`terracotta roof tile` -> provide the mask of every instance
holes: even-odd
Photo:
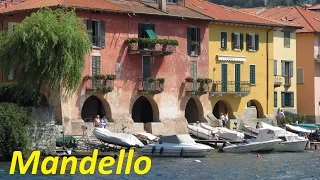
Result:
[[[118,5],[114,3],[110,2],[106,0],[62,0],[60,4],[62,6],[73,7],[77,8],[92,9],[98,9],[107,11],[128,12],[129,10]]]
[[[57,6],[60,2],[62,0],[25,0],[24,2],[16,3],[18,4],[11,3],[7,3],[7,7],[5,7],[5,1],[0,8],[0,13],[12,12],[13,11],[18,11],[30,9],[35,9],[43,7],[48,7]]]
[[[287,7],[279,7],[269,8],[262,11],[257,15],[259,15],[263,17],[271,18],[279,21],[286,22],[291,22],[304,27],[302,29],[298,29],[297,32],[320,32],[320,14],[299,6],[289,6]],[[245,11],[250,11],[246,9]]]
[[[203,0],[186,0],[186,6],[197,11],[215,19],[217,21],[241,23],[260,25],[267,26],[276,26],[280,27],[285,26],[297,26],[290,23],[280,22],[273,20],[249,13],[233,8],[225,6],[219,5]]]

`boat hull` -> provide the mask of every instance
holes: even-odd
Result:
[[[224,147],[222,150],[227,153],[242,153],[259,152],[270,152],[274,150],[282,140],[278,139],[276,140],[267,141],[261,142],[253,142],[246,144],[242,144],[230,146]]]
[[[172,157],[204,157],[209,153],[210,153],[213,148],[209,146],[201,144],[197,144],[199,143],[188,145],[190,144],[179,144],[165,143],[159,144],[161,143],[157,143],[153,144],[150,144],[144,147],[141,151],[142,154],[147,156],[151,156]]]
[[[188,132],[194,136],[198,138],[204,139],[207,140],[216,140],[217,138],[213,135],[211,131],[200,127],[189,125],[188,126]]]
[[[308,142],[308,139],[306,139],[304,140],[287,141],[280,142],[276,147],[274,150],[274,151],[279,152],[297,152],[304,151]]]

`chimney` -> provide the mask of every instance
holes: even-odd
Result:
[[[165,12],[166,12],[166,0],[158,0],[159,2],[159,9]]]

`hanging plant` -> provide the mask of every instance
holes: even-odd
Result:
[[[206,81],[202,78],[197,78],[197,82],[201,84],[202,84]]]
[[[156,81],[156,78],[152,77],[150,77],[146,79],[148,81],[146,82],[152,83]]]
[[[98,80],[101,79],[99,80],[104,79],[106,78],[105,75],[98,74],[93,77]]]
[[[157,78],[157,80],[160,84],[164,84],[165,80],[164,78]]]
[[[112,74],[108,74],[110,75],[106,75],[106,79],[108,80],[112,80],[116,79],[116,75]]]

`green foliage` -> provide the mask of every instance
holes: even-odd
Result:
[[[165,80],[164,78],[157,78],[157,80],[160,84],[164,84]]]
[[[91,49],[92,45],[88,35],[86,27],[82,20],[77,17],[74,10],[60,9],[53,10],[45,8],[31,14],[31,16],[26,18],[20,23],[15,26],[15,30],[1,33],[0,38],[0,54],[1,60],[0,65],[9,73],[13,68],[16,73],[16,81],[25,88],[33,89],[39,91],[41,83],[44,82],[49,93],[53,90],[62,91],[66,95],[74,91],[82,81],[82,73],[85,62],[85,54]]]
[[[129,38],[125,40],[125,43],[127,43],[132,46],[133,43],[143,43],[158,44],[167,45],[178,46],[179,44],[180,43],[176,40],[167,39],[151,38]]]
[[[38,94],[36,91],[21,87],[21,86],[16,83],[12,82],[7,82],[5,83],[0,83],[0,102],[9,102],[17,104],[21,106],[25,106],[26,107],[34,105],[33,102],[36,97]]]
[[[106,76],[101,74],[98,74],[93,77],[98,80],[102,80],[106,78]]]
[[[205,78],[204,81],[204,83],[208,83],[206,84],[212,83],[212,79],[209,78]]]
[[[33,114],[31,109],[27,109],[12,103],[0,103],[0,156],[0,160],[10,160],[14,151],[22,151],[25,156],[30,152],[31,144],[31,136],[28,129],[30,125],[36,122],[36,120]]]
[[[197,82],[201,84],[202,84],[206,81],[202,78],[197,78]]]
[[[194,47],[199,47],[199,42],[193,42],[190,44]]]
[[[106,75],[106,77],[107,80],[112,80],[116,79],[116,75],[114,74],[110,74]]]
[[[152,83],[156,81],[156,78],[152,77],[150,77],[146,79],[148,81],[146,82]]]
[[[281,125],[288,124],[292,124],[298,122],[298,124],[305,123],[306,121],[306,115],[293,115],[289,116],[286,116],[280,119],[280,123]]]

